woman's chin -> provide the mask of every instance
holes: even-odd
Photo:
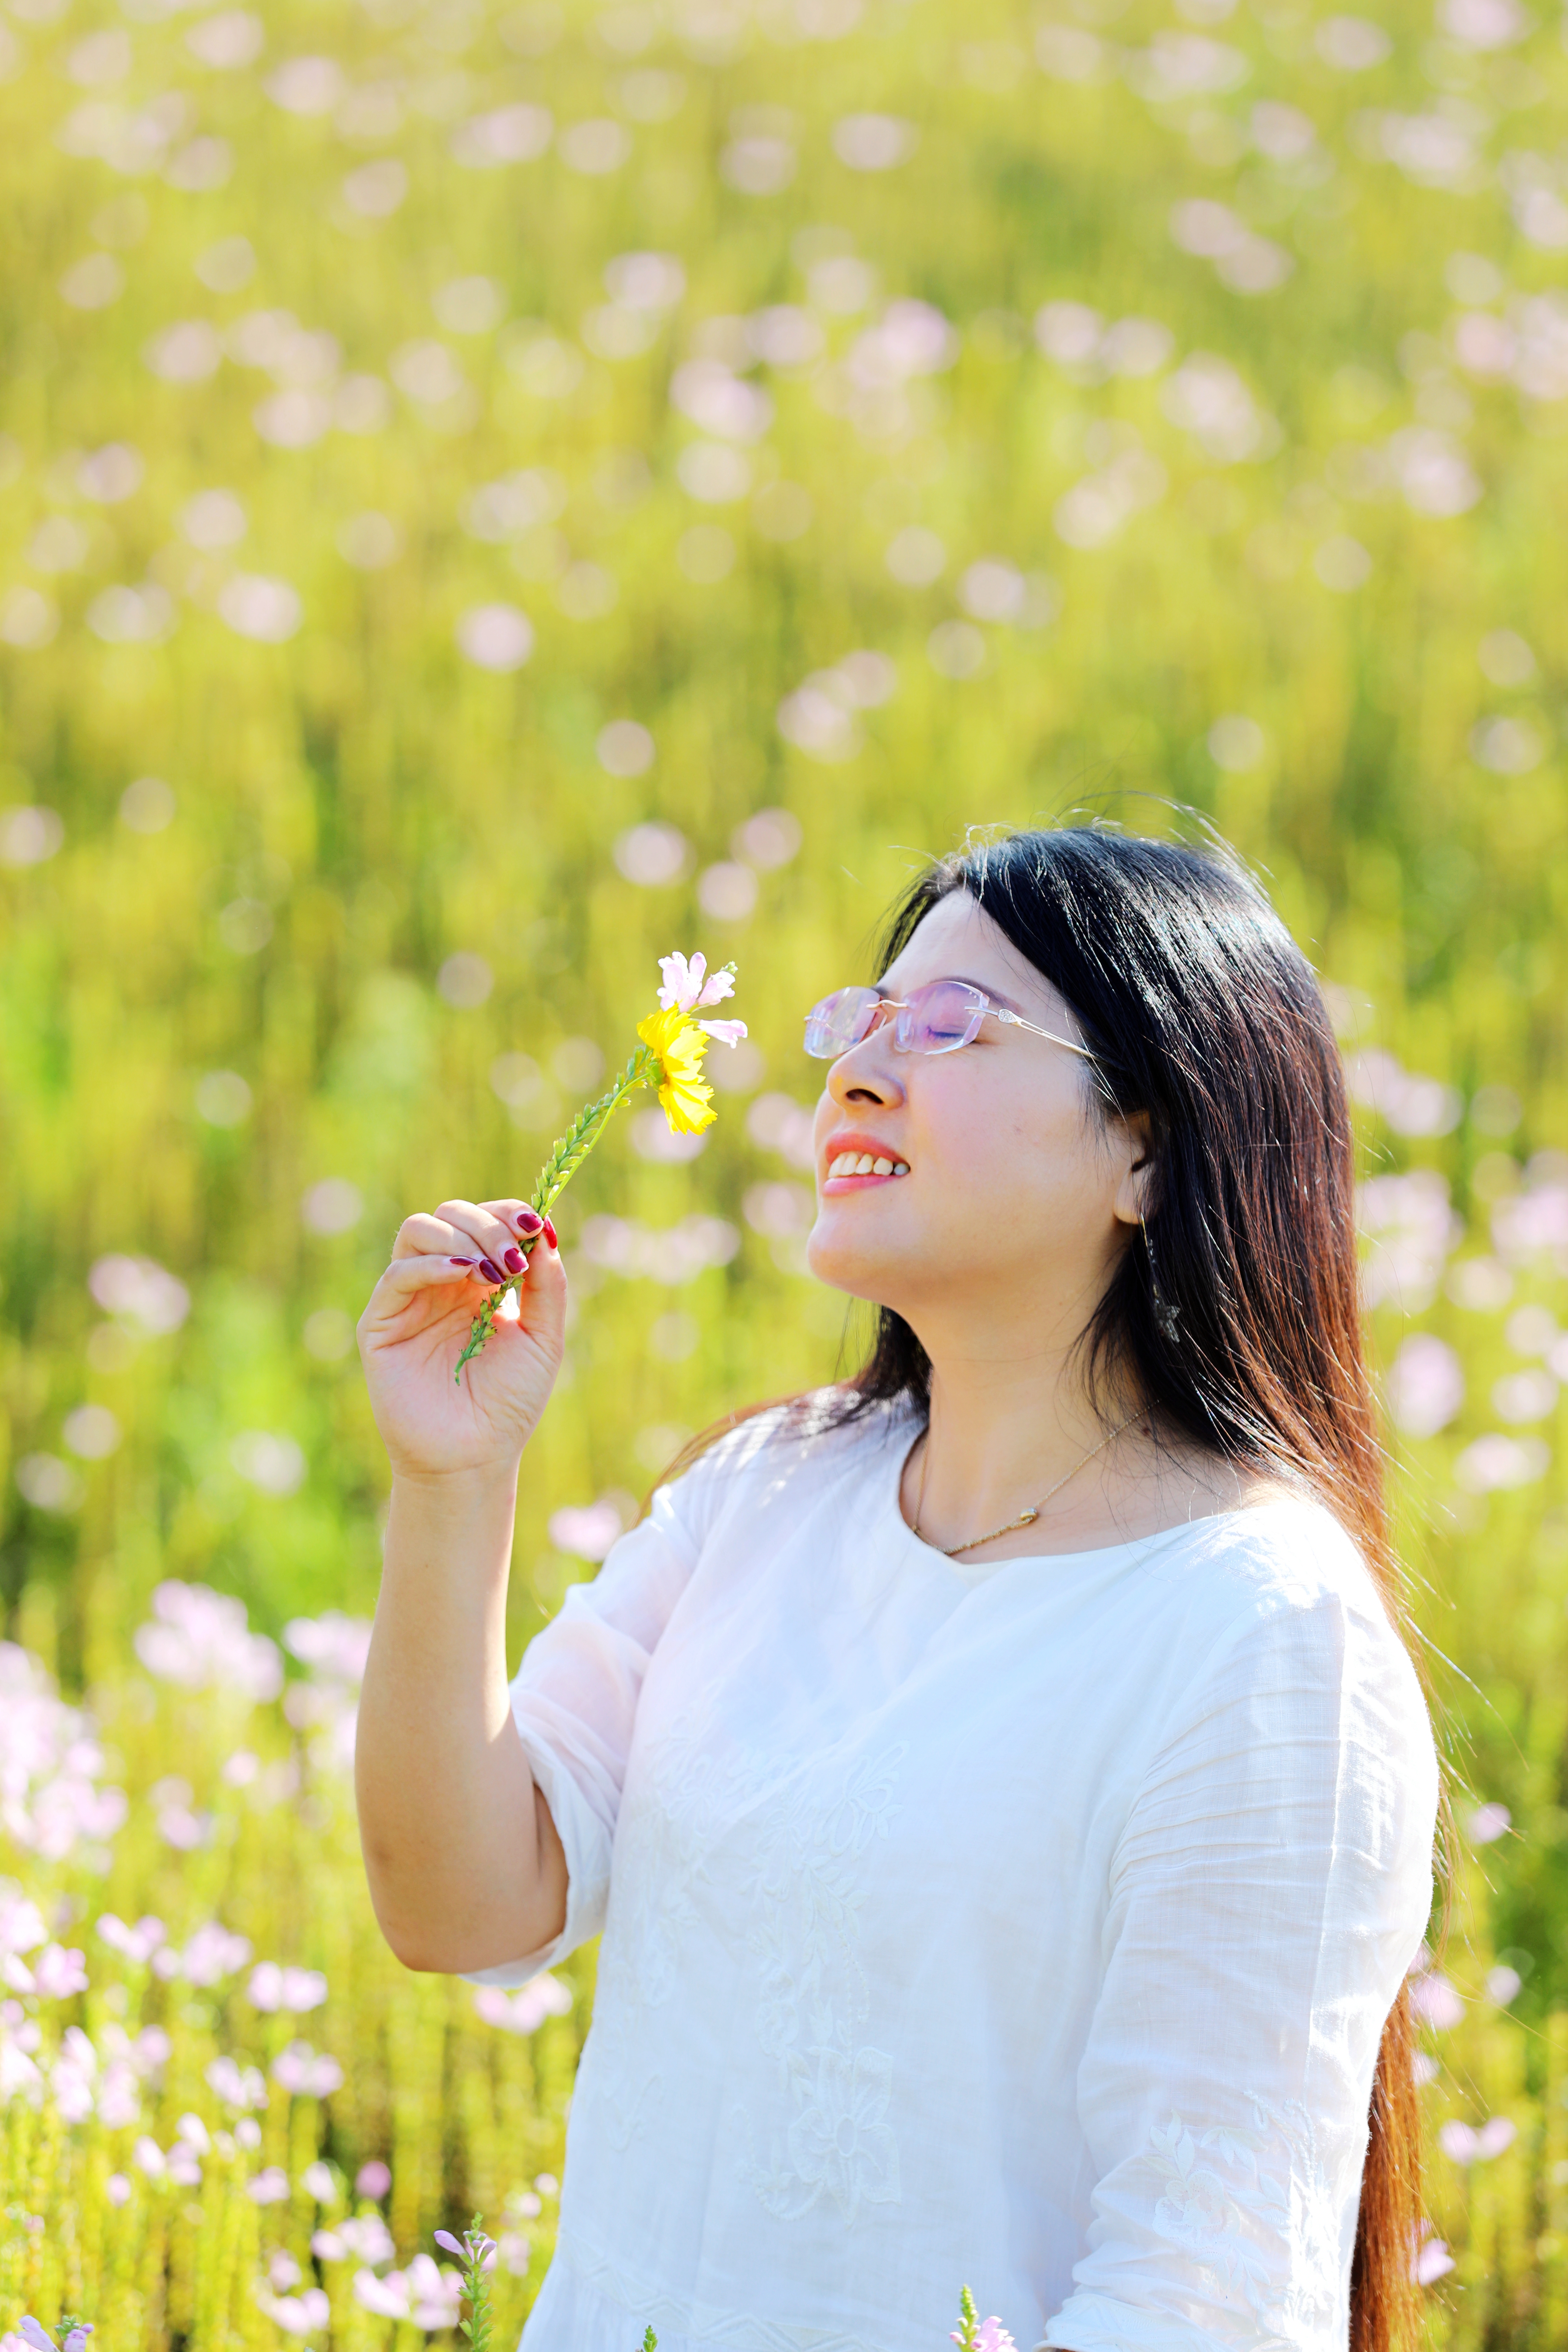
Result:
[[[823,1233],[821,1218],[805,1243],[806,1269],[817,1280],[848,1295],[879,1306],[891,1305],[905,1286],[899,1277],[903,1264],[903,1254],[869,1250],[862,1245],[852,1246],[844,1236]]]

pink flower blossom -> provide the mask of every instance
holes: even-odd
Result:
[[[747,1036],[747,1031],[746,1023],[731,1020],[699,1022],[698,1027],[719,1043],[733,1047]]]
[[[259,1964],[252,1972],[247,1990],[250,2000],[257,2009],[269,2013],[281,2009],[299,2013],[319,2005],[327,1997],[327,1979],[321,1972],[267,1961]]]
[[[489,2024],[520,2034],[533,2033],[548,2016],[565,2014],[573,2003],[570,1987],[548,1973],[533,1979],[513,1994],[499,1987],[483,1986],[476,1990],[475,2007],[478,2015]]]
[[[381,2159],[371,2159],[361,2166],[356,2177],[355,2195],[377,2200],[385,2196],[391,2185],[391,2172],[387,2165]]]
[[[272,2166],[265,2168],[247,2184],[247,2194],[257,2205],[286,2201],[290,2194],[287,2174],[279,2167]]]
[[[1455,2268],[1455,2263],[1445,2242],[1436,2237],[1427,2239],[1414,2257],[1411,2274],[1416,2284],[1427,2286]]]
[[[63,1999],[86,1989],[89,1982],[83,1952],[77,1948],[67,1949],[51,1941],[34,1964],[35,1990],[42,1997],[47,1999]]]
[[[1412,2010],[1418,2020],[1438,2030],[1447,2030],[1459,2023],[1464,2016],[1463,2001],[1448,1979],[1440,1971],[1429,1970],[1410,1979],[1410,1999]]]
[[[700,950],[689,961],[678,951],[658,959],[665,984],[658,991],[658,1003],[666,1011],[677,1006],[684,1012],[718,1003],[734,992],[734,974],[726,968],[707,975],[706,957]]]
[[[295,2040],[274,2059],[271,2071],[274,2078],[286,2092],[298,2096],[325,2096],[340,2087],[344,2078],[342,2067],[336,2059],[326,2053],[317,2053],[306,2041]]]
[[[259,2285],[255,2293],[257,2306],[288,2335],[299,2337],[328,2328],[330,2317],[329,2299],[325,2290],[312,2285],[298,2295],[278,2295]]]
[[[135,1965],[145,1964],[163,1942],[164,1929],[162,1921],[151,1915],[144,1915],[134,1927],[129,1926],[112,1913],[106,1913],[97,1921],[97,1930],[102,1939]]]

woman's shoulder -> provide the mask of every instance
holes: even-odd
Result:
[[[1176,1549],[1166,1559],[1161,1581],[1168,1601],[1186,1617],[1195,1654],[1206,1661],[1203,1675],[1248,1671],[1246,1662],[1286,1661],[1349,1685],[1375,1686],[1426,1721],[1426,1704],[1396,1608],[1357,1540],[1322,1497],[1282,1485],[1270,1485],[1242,1507],[1190,1521]]]
[[[696,1541],[705,1540],[722,1513],[786,1504],[792,1496],[820,1500],[823,1477],[852,1475],[880,1459],[900,1428],[909,1421],[909,1408],[900,1401],[862,1402],[852,1384],[829,1384],[736,1415],[705,1444],[699,1454],[661,1489],[664,1498]]]

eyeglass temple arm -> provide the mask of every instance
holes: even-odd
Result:
[[[1056,1033],[1031,1023],[1008,1009],[994,1006],[988,1008],[998,1020],[1012,1025],[1017,1025],[1060,1044],[1084,1058],[1092,1059],[1095,1058],[1091,1050]]]

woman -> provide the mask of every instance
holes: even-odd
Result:
[[[410,1217],[360,1326],[373,1404],[395,1471],[382,1583],[359,1723],[356,1783],[371,1889],[388,1941],[408,1966],[516,1986],[603,1927],[594,2019],[573,2098],[557,2255],[524,2336],[529,2352],[626,2352],[651,2319],[664,2352],[913,2352],[939,2344],[961,2280],[1020,2340],[1077,2352],[1207,2352],[1232,2347],[1381,2352],[1404,2332],[1417,2187],[1406,1978],[1428,1920],[1437,1770],[1425,1706],[1400,1635],[1358,1321],[1350,1135],[1338,1053],[1309,967],[1251,882],[1212,857],[1091,828],[1024,834],[934,865],[894,912],[877,988],[834,991],[808,1018],[807,1048],[830,1062],[818,1114],[813,1274],[882,1309],[876,1350],[855,1381],[726,1423],[534,1641],[508,1689],[503,1633],[516,1471],[559,1361],[566,1283],[553,1246],[535,1251],[521,1309],[455,1391],[449,1367],[471,1310],[472,1260],[500,1262],[533,1214],[512,1200]]]

